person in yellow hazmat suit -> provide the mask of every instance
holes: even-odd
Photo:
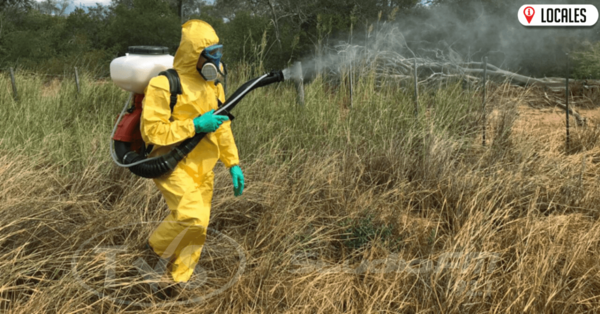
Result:
[[[170,174],[153,180],[166,200],[170,213],[159,225],[150,237],[148,243],[152,250],[162,258],[170,260],[170,274],[174,282],[183,283],[189,280],[199,260],[206,237],[210,214],[214,175],[213,168],[219,159],[231,172],[236,197],[242,194],[244,184],[242,171],[239,166],[239,157],[228,117],[212,114],[218,107],[218,99],[223,103],[225,99],[222,85],[215,82],[216,75],[223,68],[220,62],[222,46],[218,45],[219,39],[214,30],[208,23],[198,20],[191,20],[183,24],[180,45],[174,57],[174,68],[179,74],[183,94],[178,95],[177,103],[171,114],[169,81],[165,76],[158,76],[152,79],[146,89],[141,120],[141,134],[146,144],[153,144],[154,148],[150,156],[162,155],[184,140],[200,132],[208,133],[200,142],[177,166]]]

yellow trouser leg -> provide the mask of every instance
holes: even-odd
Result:
[[[172,266],[170,271],[174,281],[179,282],[187,282],[192,275],[193,271],[199,260],[206,237],[206,233],[209,221],[213,186],[214,174],[210,172],[200,179],[194,178],[178,166],[169,177],[154,180],[165,199],[171,212],[161,223],[151,236],[149,242],[156,253],[164,258],[171,258]]]

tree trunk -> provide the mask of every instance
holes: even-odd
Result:
[[[182,24],[184,22],[183,13],[183,0],[178,0],[178,11],[180,18]]]
[[[278,43],[280,50],[282,50],[282,44],[281,42],[279,29],[278,25],[278,21],[275,9],[271,1],[272,0],[269,0],[267,1],[271,9],[273,17],[273,21],[275,30],[276,39]]]

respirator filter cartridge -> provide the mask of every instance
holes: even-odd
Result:
[[[218,73],[217,67],[213,64],[209,62],[202,66],[200,73],[205,80],[208,81],[215,81],[218,77],[219,71]]]

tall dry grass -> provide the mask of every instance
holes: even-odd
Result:
[[[154,184],[113,165],[108,155],[108,138],[115,116],[127,96],[111,84],[100,84],[84,77],[82,94],[76,97],[73,84],[63,80],[55,93],[43,93],[44,81],[28,73],[18,77],[22,100],[12,101],[7,77],[0,77],[2,113],[0,151],[0,308],[6,313],[115,313],[120,312],[172,313],[393,313],[561,313],[597,312],[600,307],[598,192],[598,137],[593,128],[572,130],[576,149],[565,154],[561,130],[551,130],[542,138],[525,125],[513,128],[520,117],[516,106],[528,91],[499,86],[490,91],[488,145],[481,147],[480,94],[463,90],[458,84],[422,93],[420,118],[415,119],[411,94],[364,77],[355,86],[354,107],[350,110],[344,94],[327,88],[320,77],[306,87],[306,108],[296,106],[293,85],[283,84],[254,91],[236,110],[233,126],[247,182],[243,197],[234,198],[229,176],[223,166],[217,166],[210,227],[236,241],[243,252],[245,267],[240,279],[221,293],[199,303],[186,301],[219,289],[243,263],[231,246],[217,236],[209,237],[201,262],[211,281],[196,289],[184,289],[180,299],[160,300],[131,266],[141,257],[151,262],[144,248],[146,238],[168,210]],[[107,251],[97,250],[120,246],[112,280],[107,286]],[[250,76],[249,69],[234,80],[233,87]]]

